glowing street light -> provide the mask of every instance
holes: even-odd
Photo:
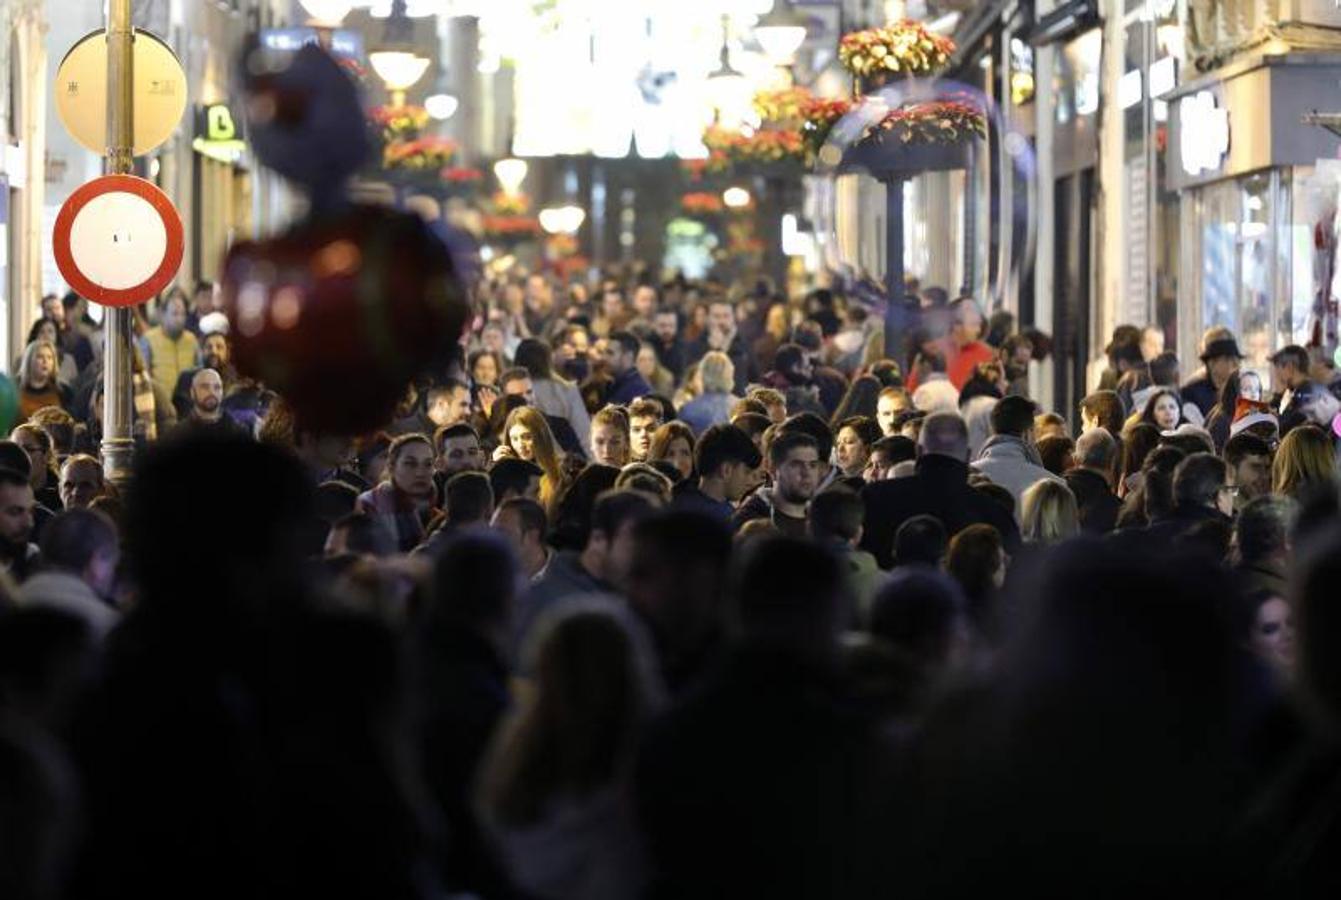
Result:
[[[504,193],[510,195],[517,194],[527,174],[529,167],[525,160],[514,158],[506,158],[496,162],[493,167],[493,171]]]
[[[762,17],[754,29],[754,34],[764,53],[775,66],[784,66],[791,63],[796,52],[804,42],[806,37],[806,19],[795,11],[789,0],[775,0],[772,10]]]
[[[751,196],[748,190],[737,186],[728,188],[724,191],[722,196],[723,202],[729,209],[741,209],[749,206],[751,202]]]
[[[300,4],[310,18],[309,23],[312,27],[333,29],[339,26],[354,6],[352,0],[300,0]]]
[[[369,53],[369,61],[391,96],[390,106],[404,106],[406,91],[421,79],[430,64],[430,59],[405,50],[383,50]]]
[[[425,108],[429,115],[435,119],[443,121],[451,118],[459,107],[459,100],[453,95],[446,93],[439,93],[428,97],[425,101]]]
[[[563,206],[542,209],[539,214],[539,221],[542,228],[549,234],[573,235],[578,231],[585,220],[586,213],[581,207],[572,204]]]

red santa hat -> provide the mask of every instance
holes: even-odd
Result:
[[[1230,428],[1230,435],[1233,436],[1254,425],[1268,423],[1278,430],[1279,426],[1279,420],[1267,403],[1240,397],[1236,403],[1234,415]]]

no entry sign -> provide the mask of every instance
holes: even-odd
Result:
[[[149,181],[128,175],[108,175],[93,180],[79,187],[63,205],[57,217],[53,235],[53,249],[58,268],[72,290],[94,302],[110,306],[129,306],[148,301],[171,283],[183,257],[183,230],[179,214],[167,196]]]

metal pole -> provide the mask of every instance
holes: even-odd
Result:
[[[904,339],[905,323],[899,312],[905,300],[904,268],[903,264],[904,246],[904,207],[903,200],[905,179],[900,175],[892,175],[885,180],[886,198],[886,270],[885,357],[899,361],[901,367],[905,364],[901,352]]]
[[[104,357],[103,462],[106,478],[119,486],[129,479],[134,446],[132,436],[133,391],[131,373],[132,347],[132,314],[129,308],[107,307],[104,318],[105,353]],[[108,0],[108,19],[106,33],[108,45],[108,76],[106,169],[109,174],[125,174],[133,171],[133,35],[131,15],[131,0]]]

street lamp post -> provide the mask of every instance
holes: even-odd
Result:
[[[105,316],[105,342],[103,436],[102,449],[104,469],[106,478],[119,486],[129,480],[133,455],[132,422],[133,396],[131,374],[132,342],[132,311],[124,307],[108,307]],[[133,33],[130,0],[109,0],[107,32],[108,52],[108,75],[106,168],[109,174],[127,174],[133,171],[134,118],[133,99]]]

